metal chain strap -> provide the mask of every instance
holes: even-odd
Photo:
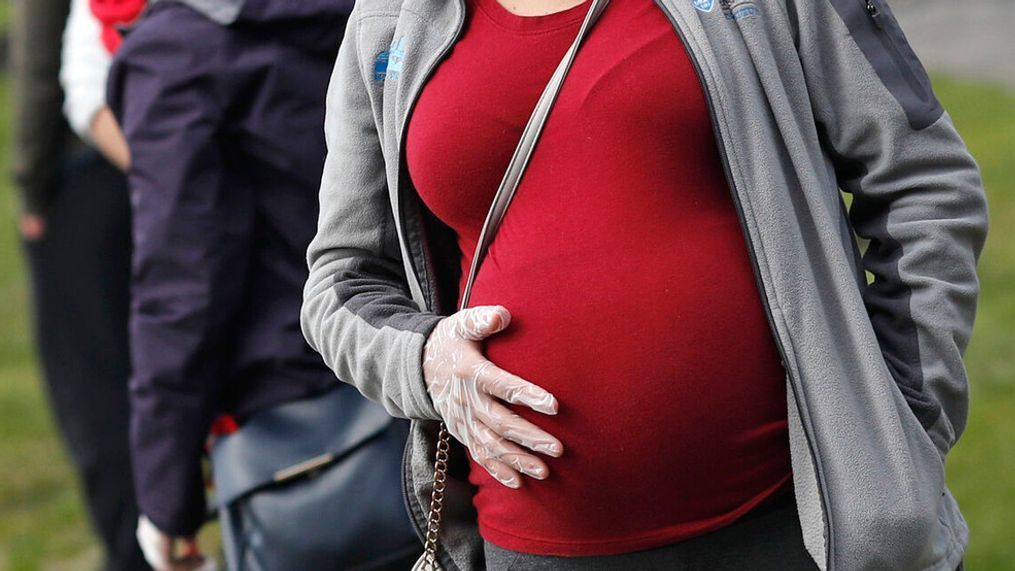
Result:
[[[436,552],[440,527],[447,473],[447,465],[450,446],[450,436],[444,422],[441,422],[436,449],[432,492],[425,537],[422,571],[439,571]]]

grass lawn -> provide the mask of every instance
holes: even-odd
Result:
[[[1015,569],[1015,448],[1015,348],[1012,344],[1015,327],[1015,241],[1006,235],[1015,225],[1015,94],[995,87],[934,76],[934,87],[982,167],[991,206],[991,233],[980,264],[982,296],[973,340],[966,357],[971,379],[972,406],[970,420],[962,440],[948,459],[948,478],[973,531],[966,567],[975,571]],[[43,569],[80,571],[96,565],[97,551],[91,541],[77,494],[77,488],[52,425],[31,350],[26,275],[14,226],[15,201],[6,177],[0,195],[0,320],[0,556],[0,571],[25,571]],[[6,83],[0,80],[0,164],[7,173],[9,107]]]
[[[975,570],[1015,570],[1015,409],[1015,250],[1015,241],[1009,233],[1015,226],[1015,92],[934,77],[934,87],[980,165],[987,190],[990,213],[988,240],[978,266],[981,280],[981,296],[973,337],[965,357],[970,377],[971,411],[967,430],[947,460],[948,481],[971,527],[971,542],[967,557],[968,569]]]

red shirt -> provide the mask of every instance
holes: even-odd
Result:
[[[612,1],[579,52],[513,202],[479,271],[469,305],[502,304],[513,313],[509,328],[487,339],[484,352],[494,363],[551,391],[560,401],[559,415],[549,417],[515,405],[511,408],[564,442],[564,456],[547,459],[551,475],[544,481],[527,478],[519,491],[502,486],[473,461],[470,474],[482,537],[505,548],[536,554],[585,555],[619,553],[664,545],[728,525],[763,500],[789,486],[791,471],[787,437],[785,373],[760,299],[743,235],[717,152],[705,99],[694,68],[668,19],[651,0]],[[588,4],[538,18],[512,15],[495,0],[471,0],[464,34],[426,84],[410,120],[406,150],[410,175],[428,209],[456,231],[462,252],[463,285],[486,212],[525,123],[545,83],[575,35]]]

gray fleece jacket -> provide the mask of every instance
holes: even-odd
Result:
[[[806,547],[821,570],[899,569],[952,571],[960,562],[968,541],[968,528],[945,482],[944,459],[967,424],[968,388],[963,356],[971,334],[979,291],[976,266],[988,228],[987,205],[979,168],[935,96],[925,70],[913,52],[885,0],[658,0],[697,67],[709,104],[719,150],[750,253],[758,286],[785,368],[795,494]],[[329,151],[323,177],[318,232],[309,249],[310,278],[304,291],[303,332],[336,374],[395,415],[414,420],[404,462],[406,502],[418,527],[423,527],[431,491],[437,413],[426,391],[422,373],[422,348],[435,323],[455,309],[439,270],[440,254],[413,186],[405,175],[404,137],[407,118],[424,82],[459,36],[464,18],[464,0],[375,0],[357,3],[341,48],[328,95],[326,129]],[[440,559],[447,569],[483,569],[482,549],[464,465],[452,468],[443,514]],[[853,194],[847,210],[839,190]],[[465,458],[465,449],[456,445],[451,456]],[[870,240],[862,256],[857,238]]]

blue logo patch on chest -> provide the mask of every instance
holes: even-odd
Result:
[[[374,63],[374,81],[382,82],[385,81],[389,57],[389,51],[387,50],[378,53]]]
[[[692,0],[694,7],[700,11],[709,12],[711,11],[714,5],[714,0]]]
[[[374,63],[374,81],[384,81],[387,79],[397,79],[402,70],[405,53],[404,45],[405,40],[404,36],[393,42],[389,49],[381,52],[377,56]]]

